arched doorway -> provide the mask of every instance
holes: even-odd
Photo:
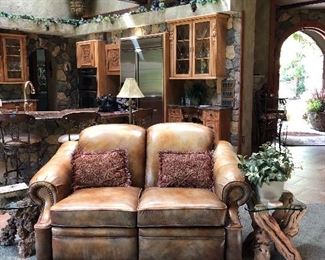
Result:
[[[287,98],[288,123],[284,129],[287,139],[286,145],[309,145],[314,144],[321,145],[325,145],[325,133],[315,131],[311,126],[307,124],[307,100],[310,99],[317,89],[319,93],[325,86],[324,82],[325,74],[324,70],[325,36],[325,31],[322,24],[317,28],[314,21],[313,26],[305,22],[301,24],[289,29],[285,32],[277,43],[275,65],[273,92],[277,96],[281,98]]]

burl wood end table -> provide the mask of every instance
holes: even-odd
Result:
[[[244,252],[249,252],[254,253],[254,260],[267,260],[271,258],[271,249],[273,245],[280,254],[287,260],[298,260],[302,259],[300,254],[291,239],[299,233],[299,224],[306,211],[306,205],[295,199],[291,192],[285,191],[279,200],[283,203],[283,205],[273,206],[271,205],[257,204],[252,201],[248,203],[248,210],[250,214],[254,231],[249,234],[244,243]]]
[[[35,254],[35,237],[34,226],[39,216],[40,211],[37,205],[33,204],[31,200],[28,196],[28,185],[21,183],[0,187],[0,214],[9,213],[10,217],[7,222],[7,225],[0,230],[0,245],[7,246],[16,245],[16,235],[18,235],[18,253],[19,257],[24,258],[31,256]]]

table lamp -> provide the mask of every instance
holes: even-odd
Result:
[[[129,123],[132,124],[132,98],[143,98],[144,96],[139,87],[136,80],[133,78],[126,78],[124,83],[120,91],[117,96],[119,98],[129,98]]]

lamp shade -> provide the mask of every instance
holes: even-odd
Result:
[[[126,78],[126,79],[120,91],[117,96],[117,97],[122,98],[143,98],[144,96],[139,87],[135,79],[133,78]]]

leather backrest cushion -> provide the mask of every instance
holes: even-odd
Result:
[[[103,152],[115,149],[121,149],[126,150],[128,158],[129,169],[131,173],[132,186],[140,187],[144,186],[145,153],[146,132],[143,128],[138,126],[125,124],[104,124],[85,128],[80,134],[78,145],[78,150],[84,152]]]
[[[211,150],[213,147],[213,139],[214,141],[213,131],[209,128],[200,124],[190,123],[163,123],[152,126],[147,129],[147,148],[146,171],[145,183],[147,187],[157,186],[159,167],[159,152],[162,151],[185,152],[202,152]]]
[[[78,150],[73,154],[72,163],[72,184],[74,191],[81,188],[104,187],[123,187],[130,186],[131,182],[131,175],[128,166],[127,154],[125,150],[118,149],[108,151],[99,153],[100,152],[82,152]]]
[[[213,163],[212,156],[211,152],[191,152],[187,153],[173,152],[159,152],[159,167],[158,180],[157,187],[173,187],[196,188],[200,188],[213,190],[214,185],[213,174]]]

